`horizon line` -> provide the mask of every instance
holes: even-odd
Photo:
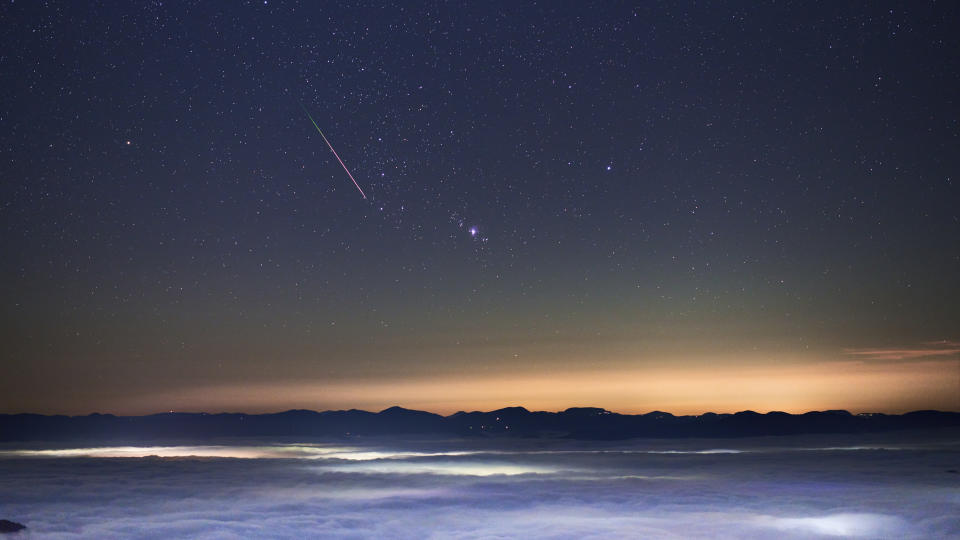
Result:
[[[31,415],[53,417],[57,416],[72,417],[103,416],[126,417],[141,417],[171,414],[200,415],[232,415],[263,416],[302,411],[314,413],[343,412],[362,412],[372,414],[380,414],[393,409],[425,413],[447,418],[460,414],[471,414],[475,413],[488,414],[513,409],[521,409],[529,413],[539,413],[558,414],[574,410],[591,409],[623,416],[644,416],[656,413],[665,414],[675,417],[696,417],[710,415],[734,415],[744,413],[751,413],[763,415],[776,413],[797,416],[812,413],[844,413],[854,416],[870,416],[874,415],[901,416],[912,413],[927,412],[960,413],[960,410],[924,409],[917,409],[900,412],[865,411],[856,413],[844,408],[814,409],[795,413],[779,410],[770,410],[763,412],[752,409],[745,409],[732,412],[723,412],[707,411],[695,414],[677,414],[659,409],[653,409],[646,412],[627,413],[614,411],[602,407],[590,406],[573,406],[560,410],[532,410],[520,405],[513,405],[487,410],[461,410],[448,414],[444,414],[427,410],[409,408],[399,405],[394,405],[378,410],[370,410],[357,408],[323,409],[293,408],[264,412],[222,411],[214,412],[199,410],[169,410],[140,414],[125,414],[95,411],[83,414],[19,412],[0,412],[0,416]]]

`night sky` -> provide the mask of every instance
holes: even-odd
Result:
[[[0,14],[0,412],[139,414],[171,410],[252,412],[401,405],[444,413],[515,405],[552,410],[588,404],[622,412],[664,410],[676,413],[830,409],[894,412],[926,408],[960,410],[960,9],[956,2],[427,2],[270,2],[4,2]],[[368,198],[364,199],[304,111],[312,116]]]

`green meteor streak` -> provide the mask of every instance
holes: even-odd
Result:
[[[344,163],[325,136],[309,112],[301,102],[298,102],[325,142],[346,172],[365,200],[366,198],[365,194]]]
[[[326,139],[322,131],[317,124],[310,114],[309,112],[302,103],[300,103],[301,107],[307,115],[310,120],[317,130],[321,135],[324,139],[326,142]]]

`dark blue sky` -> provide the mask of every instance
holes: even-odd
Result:
[[[249,408],[384,406],[400,401],[445,411],[475,404],[607,404],[619,410],[671,407],[644,400],[645,386],[572,393],[564,381],[597,375],[627,382],[655,374],[675,389],[677,411],[733,408],[730,398],[681,381],[759,369],[778,384],[794,388],[798,368],[814,380],[780,403],[749,382],[733,391],[751,407],[956,408],[960,291],[958,8],[951,2],[668,2],[300,3],[260,2],[226,5],[204,2],[8,2],[0,8],[5,31],[0,39],[0,267],[4,350],[0,359],[0,412]],[[817,393],[837,369],[884,375],[900,397]],[[298,104],[306,107],[368,196],[364,201]],[[442,389],[451,380],[476,382],[474,402]],[[536,381],[541,402],[503,384]],[[361,386],[376,387],[381,398],[362,397]],[[419,402],[414,387],[438,394]],[[287,383],[311,390],[282,392]]]

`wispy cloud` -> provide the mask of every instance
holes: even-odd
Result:
[[[844,349],[844,354],[866,360],[887,361],[922,359],[940,357],[946,357],[960,354],[960,342],[948,340],[924,342],[915,347],[895,348],[850,348]]]
[[[947,347],[960,348],[960,341],[944,340],[938,340],[936,341],[928,341],[923,343],[924,345],[933,346]]]

